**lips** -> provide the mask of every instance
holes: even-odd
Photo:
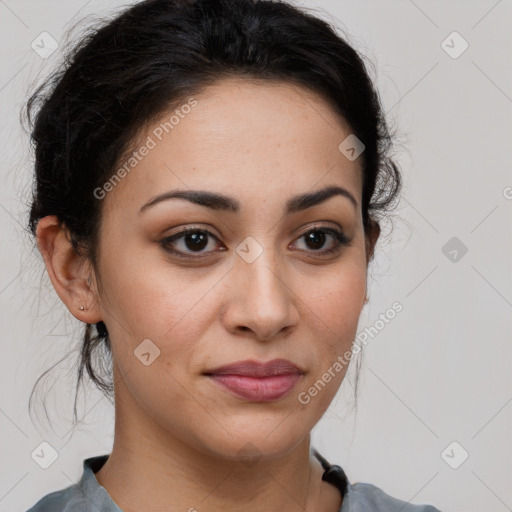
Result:
[[[261,362],[250,360],[237,362],[204,372],[212,381],[239,397],[252,401],[265,402],[276,400],[285,396],[290,392],[304,373],[300,368],[290,361],[283,359],[275,359],[268,362]]]
[[[207,375],[239,375],[251,377],[263,377],[280,375],[299,374],[305,373],[297,366],[288,360],[282,359],[275,359],[267,362],[259,362],[254,360],[240,361],[211,370],[204,372]]]

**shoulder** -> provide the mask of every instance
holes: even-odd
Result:
[[[374,485],[369,483],[356,483],[348,485],[347,492],[343,500],[340,512],[362,512],[370,510],[377,512],[441,512],[440,510],[431,505],[425,504],[412,504],[402,500],[392,497],[381,489]]]
[[[79,489],[75,484],[60,490],[52,492],[44,496],[34,505],[25,512],[72,512],[70,511],[85,512],[91,510],[92,503],[87,509],[87,504]]]
[[[96,512],[100,511],[107,512],[122,512],[112,500],[104,488],[99,485],[94,474],[104,463],[107,459],[109,455],[102,455],[88,458],[83,460],[83,471],[82,476],[79,482],[64,488],[50,493],[44,496],[28,510],[25,512]]]

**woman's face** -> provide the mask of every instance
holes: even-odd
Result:
[[[115,364],[117,406],[125,428],[143,423],[152,436],[156,431],[210,455],[233,458],[251,447],[255,453],[273,458],[288,453],[305,438],[329,406],[345,376],[348,360],[345,355],[352,345],[365,297],[367,262],[361,212],[361,159],[348,159],[338,146],[350,135],[323,99],[292,85],[263,82],[259,85],[231,78],[217,83],[147,129],[135,147],[138,155],[124,167],[104,198],[97,271],[101,280],[97,302],[109,332]],[[245,360],[265,362],[278,358],[289,360],[303,371],[292,388],[278,399],[269,394],[240,396],[204,373],[221,366]],[[201,204],[182,198],[154,199],[174,191],[201,191],[230,198]],[[293,199],[328,187],[339,187],[347,192],[299,202]],[[196,232],[169,240],[186,228]],[[341,232],[349,242],[339,243],[334,233]],[[264,386],[262,381],[252,381],[253,391]]]

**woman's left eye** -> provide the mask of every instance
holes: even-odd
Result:
[[[220,243],[217,237],[208,230],[193,228],[187,228],[171,236],[167,237],[159,242],[165,250],[180,257],[189,258],[200,258],[215,251],[203,251],[208,246],[209,238],[213,238]],[[322,255],[334,253],[340,250],[342,245],[347,245],[350,240],[346,237],[344,233],[335,229],[326,227],[315,227],[301,235],[298,240],[304,239],[306,243],[313,247],[310,252]],[[325,244],[329,237],[333,238],[332,247],[326,250],[321,249]],[[182,248],[175,249],[181,242]],[[220,250],[226,250],[225,248]]]
[[[334,253],[339,251],[341,247],[347,245],[350,241],[344,233],[335,229],[326,227],[316,227],[311,229],[299,237],[299,240],[304,238],[306,242],[313,245],[313,252],[323,255]],[[319,250],[319,245],[322,246],[325,244],[326,234],[333,239],[333,245],[330,249],[324,250]]]

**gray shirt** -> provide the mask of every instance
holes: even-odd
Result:
[[[123,512],[121,508],[114,502],[104,487],[100,486],[95,475],[107,460],[109,455],[100,455],[83,460],[83,473],[79,482],[57,491],[48,494],[43,497],[26,512]],[[370,483],[350,483],[342,469],[336,465],[331,465],[315,451],[314,452],[325,470],[323,479],[332,483],[338,487],[343,496],[342,505],[339,512],[441,512],[436,508],[430,505],[413,505],[401,500],[391,497],[379,488]]]

